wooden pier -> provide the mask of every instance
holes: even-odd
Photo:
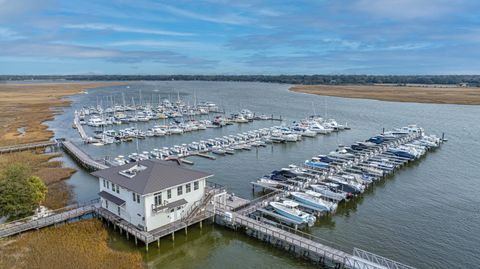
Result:
[[[44,148],[52,146],[57,146],[59,142],[55,141],[42,141],[44,142],[31,143],[27,144],[11,145],[13,146],[0,147],[0,154],[1,154],[24,151],[37,149],[40,148]]]
[[[81,204],[77,204],[63,208],[50,212],[46,216],[33,218],[31,217],[0,225],[0,238],[6,237],[25,232],[31,230],[37,230],[46,227],[63,223],[79,218],[86,215],[91,214],[99,207],[99,199],[97,199]]]
[[[61,142],[63,147],[66,153],[67,152],[73,158],[83,167],[88,170],[93,171],[107,168],[108,166],[95,160],[90,156],[79,148],[73,143],[71,141],[65,140]]]
[[[233,212],[232,212],[230,216],[223,211],[217,211],[217,216],[224,219],[227,224],[232,226],[235,230],[242,229],[248,234],[254,237],[291,251],[297,252],[299,251],[304,252],[303,257],[313,259],[327,266],[332,264],[334,268],[345,268],[345,266],[349,264],[349,260],[352,259],[352,255],[299,235],[253,219],[247,216]]]
[[[79,134],[82,139],[82,140],[87,141],[90,139],[86,133],[84,129],[82,124],[80,124],[80,120],[77,111],[75,111],[74,119],[73,124],[74,128],[78,130]]]

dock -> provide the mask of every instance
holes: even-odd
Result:
[[[65,140],[61,142],[61,143],[66,153],[67,153],[81,165],[81,166],[90,171],[93,171],[107,168],[108,166],[100,162],[93,159],[93,158],[78,147],[72,142],[67,140]]]
[[[82,124],[80,124],[79,116],[77,111],[75,111],[74,115],[74,119],[73,124],[74,128],[78,130],[79,134],[82,139],[82,140],[87,141],[90,139],[86,133],[84,129]]]
[[[81,218],[85,216],[93,216],[107,222],[108,226],[113,226],[114,231],[126,236],[127,240],[132,236],[137,246],[139,241],[144,243],[147,252],[150,244],[155,242],[158,248],[162,237],[169,236],[174,240],[176,232],[182,231],[187,235],[189,226],[199,224],[202,228],[202,222],[212,218],[216,224],[223,225],[238,231],[243,231],[248,235],[273,245],[277,247],[327,268],[344,269],[416,269],[411,267],[372,253],[357,248],[353,249],[353,255],[346,252],[327,245],[323,239],[280,224],[269,223],[264,219],[254,219],[248,216],[251,208],[273,198],[280,193],[271,193],[257,199],[250,201],[232,195],[227,199],[220,201],[215,198],[226,194],[226,190],[222,187],[214,184],[207,187],[207,193],[198,205],[192,209],[181,219],[149,232],[141,230],[106,209],[101,208],[99,198],[85,203],[67,207],[51,212],[46,216],[25,219],[0,225],[0,238],[11,236],[31,230],[37,230],[44,227],[61,225]]]
[[[49,140],[51,141],[46,141],[34,143],[22,144],[14,145],[10,146],[0,147],[0,154],[10,153],[24,151],[33,150],[41,148],[46,148],[52,146],[57,146],[59,143],[57,141]]]
[[[97,199],[81,204],[77,204],[59,209],[49,212],[47,216],[33,218],[31,217],[0,225],[0,238],[2,238],[25,232],[31,230],[37,230],[42,228],[67,222],[77,219],[90,214],[94,213],[99,206],[99,199]]]

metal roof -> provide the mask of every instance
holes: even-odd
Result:
[[[212,176],[212,174],[186,168],[176,162],[156,160],[144,160],[137,162],[103,169],[92,173],[94,176],[105,179],[137,193],[142,195],[157,192],[178,185],[194,181]],[[126,176],[119,173],[132,168],[136,166],[140,166],[143,168],[136,172],[135,176]]]
[[[124,200],[117,197],[107,192],[103,191],[100,191],[102,192],[98,193],[99,196],[119,206],[121,206],[126,203],[125,202]]]

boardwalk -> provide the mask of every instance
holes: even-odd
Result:
[[[0,225],[0,238],[3,238],[31,230],[38,229],[45,227],[50,226],[69,221],[73,219],[81,217],[85,215],[93,213],[99,205],[99,201],[100,200],[96,199],[81,205],[72,206],[56,210],[47,216],[35,218],[29,218],[16,221]]]
[[[0,147],[0,154],[16,152],[22,151],[31,150],[39,148],[45,148],[51,146],[55,146],[58,144],[57,141],[45,141],[41,142],[25,144],[15,145],[3,147]]]
[[[66,140],[62,142],[62,143],[64,150],[70,155],[82,166],[89,170],[98,170],[108,168],[108,166],[99,162],[95,160],[79,148],[73,143],[67,140]]]
[[[231,213],[232,217],[231,221],[234,226],[249,229],[255,233],[257,233],[256,237],[268,238],[268,241],[284,242],[283,244],[299,248],[309,252],[309,255],[314,255],[318,257],[322,257],[336,264],[346,265],[352,257],[352,255],[304,237],[284,230],[237,213]],[[216,213],[220,216],[226,217],[225,212],[219,211]]]
[[[73,123],[74,127],[78,130],[79,134],[82,139],[82,140],[87,141],[89,140],[89,138],[85,131],[83,127],[84,126],[80,124],[80,120],[77,111],[75,111],[75,114]]]

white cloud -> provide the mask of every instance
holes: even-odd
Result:
[[[121,41],[112,42],[105,45],[116,47],[131,46],[154,47],[176,48],[181,49],[189,49],[193,50],[200,49],[206,50],[215,49],[219,48],[217,44],[209,44],[200,42],[186,41],[179,41],[157,40],[125,40]]]
[[[225,24],[238,25],[243,25],[252,23],[254,21],[250,18],[246,17],[235,14],[217,15],[207,15],[200,13],[178,8],[173,6],[160,4],[157,6],[161,7],[161,10],[168,12],[175,15],[189,18],[204,21],[215,23]]]
[[[353,6],[356,9],[380,17],[403,20],[414,19],[428,19],[441,17],[447,14],[458,12],[461,8],[464,1],[462,0],[361,0],[356,2]]]
[[[0,41],[9,41],[16,40],[24,38],[24,36],[19,35],[17,32],[13,31],[8,28],[0,27]],[[0,3],[1,5],[1,1]]]
[[[62,27],[69,29],[91,30],[102,31],[126,32],[131,33],[149,34],[156,35],[181,36],[191,36],[195,35],[194,33],[182,32],[162,30],[152,29],[140,28],[132,27],[117,25],[110,24],[92,23],[88,23],[84,24],[68,24]]]

